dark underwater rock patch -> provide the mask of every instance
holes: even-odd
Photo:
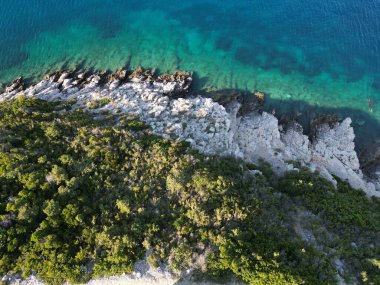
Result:
[[[107,17],[106,15],[98,15],[96,16],[91,16],[88,20],[88,22],[98,30],[102,38],[107,39],[113,38],[117,36],[120,31],[122,31],[123,27],[120,22],[116,19],[111,17]]]
[[[231,50],[233,43],[232,39],[229,38],[224,36],[222,36],[218,38],[215,43],[215,47],[220,50],[227,51]]]
[[[237,49],[235,53],[235,59],[240,62],[244,64],[254,65],[258,65],[259,61],[258,59],[258,55],[255,49],[253,48],[241,47]]]

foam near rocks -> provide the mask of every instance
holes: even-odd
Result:
[[[86,78],[82,73],[61,72],[48,76],[42,81],[22,91],[22,81],[18,78],[0,97],[0,102],[23,95],[51,101],[76,99],[76,108],[87,108],[89,102],[106,98],[110,101],[100,109],[90,110],[96,112],[106,110],[113,112],[124,112],[135,116],[149,125],[154,133],[164,137],[187,141],[196,149],[203,153],[211,155],[232,155],[254,163],[264,160],[270,163],[277,175],[296,168],[288,161],[298,161],[301,165],[306,166],[336,184],[333,175],[347,181],[355,188],[361,188],[369,195],[380,196],[375,186],[380,184],[366,181],[361,170],[353,141],[355,137],[350,117],[331,126],[327,124],[318,125],[315,132],[315,139],[311,142],[297,123],[292,123],[284,130],[279,126],[277,117],[265,112],[260,113],[255,111],[245,112],[244,116],[237,115],[241,105],[234,100],[224,107],[211,99],[198,96],[183,98],[175,98],[176,95],[187,91],[191,82],[190,73],[180,72],[173,75],[165,75],[153,80],[152,73],[138,68],[126,82],[126,73],[120,70],[116,75],[94,74]]]

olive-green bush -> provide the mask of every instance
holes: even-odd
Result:
[[[267,165],[257,166],[264,173],[253,175],[249,171],[257,167],[232,158],[208,157],[191,150],[187,143],[168,140],[152,135],[145,124],[126,115],[104,116],[104,120],[94,119],[91,114],[80,110],[70,110],[72,102],[49,103],[41,100],[22,97],[0,104],[0,274],[21,273],[24,277],[34,274],[51,284],[83,282],[93,277],[132,272],[134,263],[148,255],[148,260],[154,267],[166,262],[174,270],[194,269],[194,277],[218,280],[239,279],[251,284],[335,284],[337,271],[333,260],[340,259],[345,263],[345,273],[340,273],[345,280],[368,284],[379,284],[379,201],[371,201],[360,192],[341,182],[337,190],[328,182],[304,170],[273,179],[273,173]],[[310,212],[314,218],[309,222],[314,228],[316,240],[314,244],[303,240],[295,228],[298,211]]]

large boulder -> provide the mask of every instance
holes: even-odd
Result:
[[[354,148],[355,148],[354,139],[355,137],[353,128],[351,126],[351,118],[347,118],[340,123],[337,123],[331,127],[326,123],[317,127],[315,139],[311,146],[312,154],[312,162],[320,168],[324,168],[329,173],[338,177],[343,180],[347,180],[353,188],[360,188],[367,191],[369,193],[376,193],[374,184],[364,181],[362,172],[360,169],[360,163]]]

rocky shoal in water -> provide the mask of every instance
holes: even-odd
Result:
[[[237,98],[225,101],[223,105],[210,98],[192,95],[182,99],[188,92],[192,81],[191,73],[181,71],[156,77],[154,71],[137,68],[131,73],[125,70],[120,70],[114,73],[98,72],[99,73],[78,72],[74,69],[66,71],[57,71],[45,76],[44,80],[25,89],[21,78],[16,79],[0,96],[0,102],[24,95],[49,101],[62,100],[76,100],[74,108],[86,109],[99,114],[106,110],[115,113],[127,113],[143,121],[151,127],[153,133],[165,137],[189,142],[192,147],[207,155],[231,155],[253,163],[268,162],[274,171],[279,175],[289,170],[296,170],[295,161],[326,178],[336,185],[335,176],[348,181],[352,187],[363,190],[370,196],[380,196],[380,177],[369,179],[363,175],[353,141],[355,137],[350,117],[340,122],[333,120],[320,120],[314,124],[312,141],[304,134],[301,125],[294,121],[282,126],[275,116],[266,112],[259,112],[258,108],[264,99],[264,93],[256,92],[256,99],[252,101],[250,107],[241,104]],[[94,109],[92,103],[101,101],[105,103]]]

